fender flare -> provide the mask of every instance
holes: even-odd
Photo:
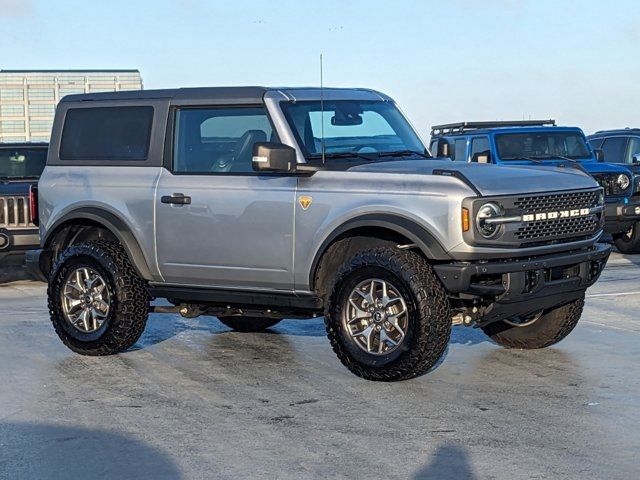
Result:
[[[413,221],[407,218],[393,214],[365,214],[348,220],[336,228],[327,236],[318,249],[315,254],[310,273],[309,280],[312,286],[315,273],[320,261],[327,249],[338,237],[351,230],[366,227],[378,227],[387,229],[402,235],[407,238],[419,248],[429,260],[450,260],[451,258],[441,244],[430,232],[420,225]]]
[[[82,207],[65,214],[60,218],[50,227],[41,242],[45,250],[49,249],[49,244],[64,224],[71,223],[75,220],[89,220],[102,226],[111,232],[123,246],[134,268],[140,277],[146,280],[153,280],[154,277],[150,269],[141,247],[135,236],[129,227],[123,220],[112,213],[96,207]]]

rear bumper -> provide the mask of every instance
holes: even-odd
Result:
[[[613,203],[607,203],[605,206],[605,224],[604,231],[608,234],[615,234],[627,231],[636,222],[640,220],[640,201],[625,203],[623,199]]]
[[[434,269],[446,289],[451,293],[469,299],[476,297],[482,299],[483,308],[478,309],[478,324],[484,324],[519,315],[525,315],[566,303],[579,298],[585,290],[596,282],[605,266],[610,253],[610,246],[603,244],[599,244],[588,249],[516,260],[500,260],[484,262],[464,262],[435,265]]]

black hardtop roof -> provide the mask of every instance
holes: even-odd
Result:
[[[600,130],[588,136],[589,137],[601,136],[605,136],[611,134],[627,134],[631,133],[636,134],[640,134],[640,128],[635,128],[625,127],[627,128],[616,129],[604,130]]]
[[[292,94],[296,92],[304,93],[315,92],[320,92],[320,87],[275,87],[253,86],[238,86],[234,87],[196,87],[169,89],[143,90],[133,90],[114,92],[107,92],[66,95],[60,102],[70,102],[100,100],[106,101],[111,100],[143,100],[147,99],[194,100],[231,101],[235,100],[239,103],[261,103],[266,92],[277,91]],[[357,92],[365,92],[383,98],[387,98],[373,90],[358,88],[324,88],[325,93],[350,91]]]

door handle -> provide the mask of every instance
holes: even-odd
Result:
[[[170,196],[162,196],[160,201],[164,204],[169,204],[182,206],[191,204],[191,197],[185,195],[181,193],[175,193]]]

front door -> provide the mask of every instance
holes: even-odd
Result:
[[[296,180],[294,176],[254,172],[251,163],[254,143],[277,140],[263,106],[250,107],[207,107],[181,108],[176,111],[171,168],[162,170],[156,195],[156,234],[159,269],[166,283],[181,285],[228,288],[274,289],[293,289],[293,232]]]

